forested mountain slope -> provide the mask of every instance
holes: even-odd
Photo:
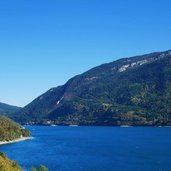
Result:
[[[145,55],[122,59],[96,67],[88,71],[69,80],[65,85],[56,87],[51,89],[17,112],[13,118],[17,121],[24,123],[33,122],[42,124],[47,123],[48,120],[52,121],[51,123],[56,124],[69,125],[67,124],[90,125],[124,125],[122,124],[131,125],[171,125],[171,51],[166,51],[164,52],[158,52]]]
[[[6,104],[0,102],[0,114],[9,115],[15,112],[16,112],[20,109],[22,108],[18,107]]]

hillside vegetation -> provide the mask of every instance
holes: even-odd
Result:
[[[171,125],[171,51],[166,51],[164,52],[160,52],[129,58],[125,58],[96,67],[80,75],[76,76],[71,79],[64,85],[53,88],[37,98],[35,100],[19,111],[12,117],[17,121],[23,123],[48,124],[49,123],[53,124],[66,125],[74,124],[83,125],[158,125]]]
[[[0,114],[7,115],[9,115],[15,112],[16,112],[20,109],[22,108],[18,107],[6,104],[2,103],[0,103]]]
[[[0,141],[9,141],[17,139],[23,137],[28,137],[30,136],[30,132],[27,130],[21,127],[21,126],[10,119],[7,118],[3,116],[0,116]]]
[[[21,171],[21,169],[17,163],[17,162],[10,160],[1,152],[0,153],[0,171]]]

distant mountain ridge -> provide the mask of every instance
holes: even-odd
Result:
[[[113,62],[101,65],[90,70],[80,75],[78,75],[72,78],[65,84],[51,89],[39,97],[19,111],[16,114],[13,118],[17,121],[24,123],[32,122],[42,124],[46,124],[48,120],[53,124],[68,125],[72,124],[85,125],[161,125],[171,125],[171,50],[163,52],[157,52],[135,57],[119,59]]]
[[[0,102],[0,114],[5,114],[3,115],[7,114],[11,114],[19,110],[20,109],[22,108],[19,107],[10,105],[3,103]]]

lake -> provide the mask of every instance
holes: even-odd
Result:
[[[32,165],[37,166],[44,163],[49,169],[49,171],[171,171],[171,128],[143,127],[130,127],[126,128],[122,127],[73,127],[58,126],[54,127],[38,126],[29,126],[27,127],[32,133],[34,139],[12,144],[0,146],[0,151],[3,151],[10,158],[19,162],[23,169],[28,170]]]

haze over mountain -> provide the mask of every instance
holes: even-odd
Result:
[[[65,84],[51,89],[37,98],[32,102],[16,113],[13,117],[16,121],[23,123],[33,122],[37,124],[45,124],[50,120],[52,124],[59,124],[66,125],[70,124],[87,125],[164,125],[171,125],[171,50],[169,51],[161,52],[157,52],[140,56],[137,56],[129,58],[125,58],[109,63],[98,66],[80,75],[78,75],[72,78]]]
[[[19,110],[20,109],[22,108],[19,107],[10,105],[3,103],[0,102],[0,114],[2,114],[6,115],[11,114]]]

